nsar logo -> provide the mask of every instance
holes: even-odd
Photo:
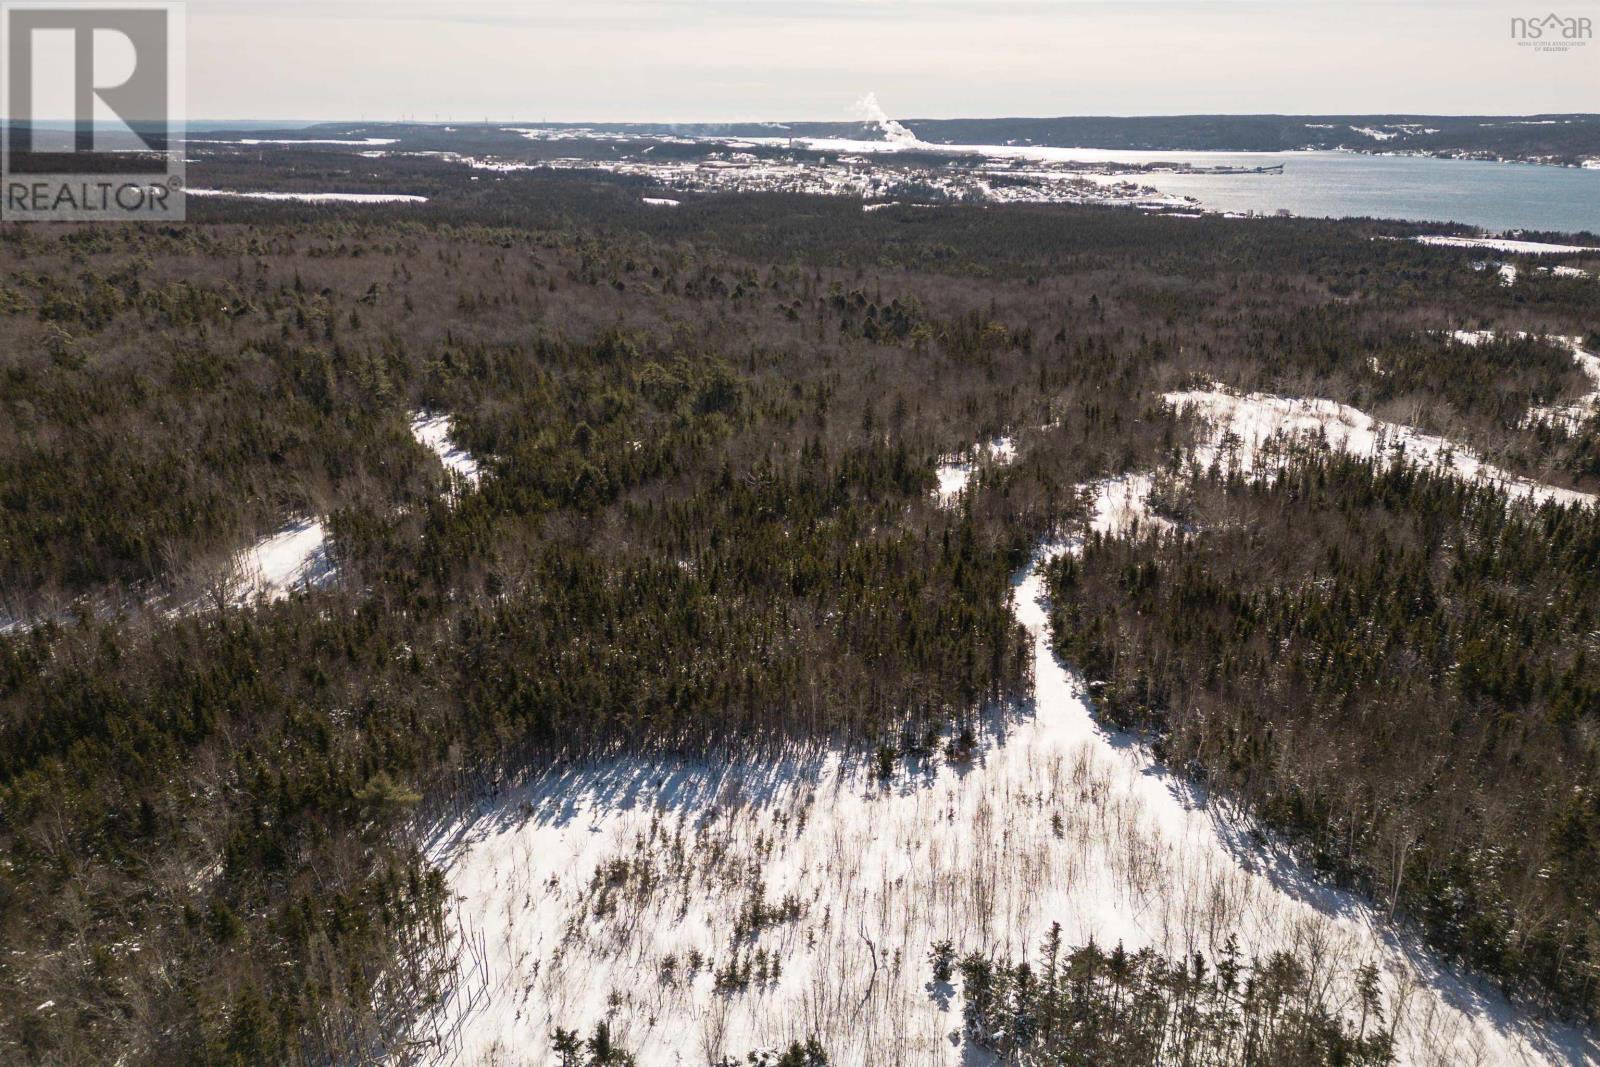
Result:
[[[1539,51],[1564,52],[1585,45],[1593,36],[1593,20],[1585,16],[1568,17],[1553,13],[1541,17],[1517,17],[1511,19],[1511,36],[1519,45]]]

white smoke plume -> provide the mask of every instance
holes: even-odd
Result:
[[[856,111],[866,121],[877,125],[889,142],[909,147],[914,147],[922,144],[916,135],[902,124],[888,117],[878,101],[874,92],[869,92],[856,103]]]

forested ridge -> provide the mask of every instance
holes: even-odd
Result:
[[[0,638],[0,1050],[22,1062],[347,1062],[388,1053],[410,1017],[448,982],[450,930],[442,877],[419,853],[417,826],[532,767],[613,750],[700,751],[828,739],[870,750],[910,729],[961,727],[981,705],[1027,692],[1027,646],[1008,609],[1010,580],[1041,536],[1082,514],[1077,485],[1174,456],[1190,430],[1158,397],[1198,377],[1359,404],[1468,441],[1513,471],[1594,490],[1600,427],[1527,428],[1517,413],[1586,391],[1568,350],[1540,340],[1461,346],[1446,331],[1487,326],[1580,336],[1600,322],[1600,287],[1542,278],[1508,293],[1453,252],[1378,239],[1365,223],[1153,219],[1102,209],[888,211],[781,195],[694,201],[669,217],[640,210],[628,184],[528,178],[470,185],[446,167],[394,163],[437,196],[419,210],[198,203],[187,227],[3,227],[0,251],[0,610],[28,623]],[[1179,504],[1198,528],[1236,498],[1256,509],[1235,539],[1291,522],[1314,485],[1323,504],[1277,544],[1334,544],[1350,600],[1251,606],[1251,615],[1348,633],[1373,587],[1389,595],[1394,654],[1344,674],[1297,667],[1294,714],[1256,712],[1244,680],[1277,679],[1275,659],[1149,626],[1144,603],[1231,540],[1093,545],[1061,591],[1064,649],[1108,680],[1108,711],[1160,732],[1176,766],[1194,765],[1385,894],[1375,856],[1406,841],[1397,899],[1464,958],[1591,1014],[1592,740],[1595,701],[1591,513],[1522,513],[1491,493],[1426,475],[1311,460],[1271,486],[1203,479]],[[336,581],[273,605],[206,599],[234,554],[291,519],[325,516]],[[1405,745],[1432,756],[1365,795],[1321,796],[1316,781],[1363,782],[1346,750],[1423,710]],[[1023,443],[1014,466],[987,465],[956,507],[936,503],[939,459],[1002,433]],[[484,473],[477,488],[451,479],[406,428],[415,411],[441,412]],[[1316,768],[1268,758],[1309,707],[1352,706],[1381,689],[1383,707],[1313,717],[1330,756]],[[1185,734],[1180,708],[1217,680],[1237,735]],[[1429,613],[1394,599],[1394,576],[1432,583]],[[1204,584],[1205,619],[1254,594]],[[1458,788],[1482,807],[1432,825]],[[288,166],[267,176],[288,185],[327,177]],[[1506,858],[1463,863],[1465,843]],[[1378,500],[1397,525],[1361,521]]]

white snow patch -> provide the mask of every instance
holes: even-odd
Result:
[[[361,139],[275,139],[255,138],[235,139],[201,138],[188,137],[187,144],[243,145],[248,146],[277,145],[290,145],[378,146],[398,143],[398,139],[369,137]]]
[[[1494,467],[1463,446],[1405,425],[1382,422],[1353,407],[1327,399],[1290,398],[1261,393],[1235,394],[1217,386],[1210,389],[1168,393],[1163,399],[1172,407],[1195,414],[1207,423],[1210,431],[1195,449],[1195,458],[1202,466],[1235,463],[1243,473],[1273,469],[1273,459],[1288,446],[1310,442],[1324,443],[1328,448],[1361,457],[1391,461],[1406,460],[1443,469],[1463,479],[1494,483],[1514,497],[1565,504],[1595,504],[1595,495],[1536,482]]]
[[[219,141],[210,143],[235,143],[243,145],[324,145],[349,146],[369,146],[390,145],[398,143],[398,139],[369,137],[361,139],[241,139],[235,142]]]
[[[1015,460],[1017,453],[1015,440],[1007,435],[973,447],[966,452],[945,457],[935,471],[938,482],[937,496],[941,506],[953,506],[967,487],[981,463],[985,461],[997,465],[1007,465]]]
[[[241,191],[201,188],[189,188],[186,195],[204,197],[208,196],[241,198],[271,201],[290,201],[316,203],[424,203],[428,201],[427,197],[417,195],[380,193],[306,193],[255,191]]]
[[[677,207],[681,205],[681,201],[676,199],[648,197],[641,197],[641,202],[648,206],[673,207]]]
[[[863,204],[862,209],[863,213],[870,213],[899,205],[897,201],[889,201],[887,202]]]
[[[1600,252],[1600,247],[1568,245],[1500,238],[1473,238],[1437,235],[1413,237],[1416,242],[1431,245],[1449,247],[1491,249],[1506,252],[1528,254],[1550,254]]]
[[[1508,264],[1498,264],[1498,271],[1502,285],[1509,287],[1514,285],[1518,276],[1518,270],[1514,265]]]
[[[479,465],[471,453],[457,446],[450,435],[450,417],[445,414],[432,414],[425,412],[414,412],[410,424],[411,433],[417,442],[434,453],[449,472],[458,476],[471,487],[477,487],[481,477]]]
[[[274,534],[262,539],[239,557],[233,598],[235,602],[246,603],[261,599],[276,601],[296,592],[325,585],[334,577],[335,569],[327,553],[326,531],[320,519],[305,519],[291,524]]]
[[[1052,921],[1061,923],[1065,941],[1214,954],[1233,933],[1246,954],[1295,949],[1342,974],[1369,960],[1380,964],[1405,1065],[1575,1063],[1596,1052],[1581,1031],[1523,1020],[1488,984],[1462,979],[1384,924],[1370,903],[1323,883],[1277,849],[1264,849],[1218,804],[1166,772],[1141,745],[1096,723],[1084,681],[1055,658],[1050,641],[1043,564],[1082,545],[1075,539],[1043,548],[1014,584],[1013,609],[1033,640],[1035,700],[994,716],[971,759],[924,757],[882,785],[861,759],[826,749],[781,757],[627,758],[559,766],[495,798],[435,839],[430,855],[445,865],[467,937],[484,952],[437,1020],[449,1038],[434,1061],[552,1063],[548,1036],[553,1025],[587,1029],[609,1016],[613,1034],[645,1064],[703,1063],[817,1034],[835,1063],[943,1067],[962,1063],[959,990],[931,983],[925,960],[931,941],[950,937],[958,950],[1033,957]],[[1111,534],[1149,521],[1147,478],[1099,483],[1092,529]],[[781,961],[781,975],[738,992],[717,992],[713,974],[759,950]],[[736,942],[733,924],[757,899],[781,917]],[[434,1021],[415,1032],[428,1041]]]

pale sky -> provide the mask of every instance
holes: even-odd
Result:
[[[854,0],[456,0],[189,0],[188,113],[191,119],[223,118],[693,121],[852,118],[852,104],[872,90],[893,117],[1202,113],[1512,113],[1600,111],[1600,40],[1564,54],[1538,54],[1511,41],[1510,18],[1520,14],[1588,15],[1600,27],[1600,0],[1504,0],[1443,3],[1400,0]]]

